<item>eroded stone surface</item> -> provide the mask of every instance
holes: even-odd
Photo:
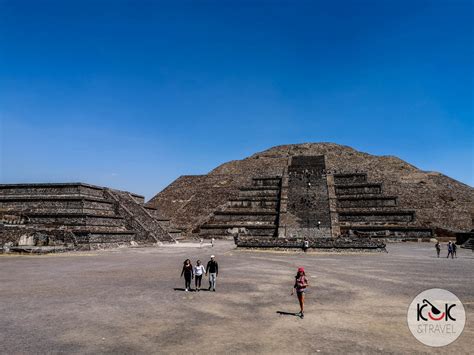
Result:
[[[474,205],[474,189],[439,173],[422,171],[398,158],[391,156],[376,156],[357,151],[349,147],[330,143],[303,144],[278,146],[244,159],[223,164],[206,175],[180,178],[154,197],[148,204],[157,208],[177,225],[183,228],[188,236],[198,233],[201,226],[213,218],[215,212],[227,209],[229,203],[238,204],[235,200],[242,189],[252,185],[252,179],[267,176],[281,177],[282,184],[280,196],[276,203],[278,211],[278,235],[287,237],[298,232],[297,228],[320,221],[321,238],[327,235],[335,237],[355,229],[363,232],[395,238],[409,238],[454,237],[456,232],[469,231],[473,228]],[[317,196],[311,196],[317,185],[309,188],[307,195],[300,189],[300,199],[291,203],[290,182],[288,171],[293,157],[311,157],[324,156],[325,171],[328,193],[330,226],[326,231],[328,221],[326,212],[317,217],[314,212],[308,213],[306,222],[301,206],[305,203],[304,199],[309,197],[309,204],[317,200],[315,209],[325,207],[324,190]],[[329,181],[328,176],[332,176],[334,181]],[[291,213],[292,206],[297,213]],[[309,179],[315,179],[316,174]]]

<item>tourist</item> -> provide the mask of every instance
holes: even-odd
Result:
[[[209,286],[208,290],[216,291],[216,284],[218,273],[218,264],[216,260],[215,262],[215,256],[211,254],[211,260],[207,263],[206,272],[206,277],[209,273]]]
[[[181,274],[181,278],[182,277],[184,273],[185,283],[185,291],[191,290],[191,281],[193,277],[193,268],[190,259],[186,259],[184,262]]]
[[[211,240],[211,247],[215,247],[214,246],[215,239],[213,237]]]
[[[452,245],[452,256],[457,258],[456,251],[457,253],[457,246],[455,242],[453,242]]]
[[[436,250],[437,254],[438,259],[440,257],[440,253],[441,249],[439,241],[437,241],[435,245]]]
[[[298,315],[302,318],[304,318],[304,297],[305,291],[309,284],[305,274],[304,267],[299,267],[297,273],[295,277],[295,281],[291,295],[294,295],[294,291],[296,290],[297,295],[300,307],[300,312],[296,315]]]
[[[309,242],[307,238],[305,237],[303,241],[303,250],[306,254],[308,247],[309,249]]]
[[[449,258],[450,254],[453,259],[453,249],[451,241],[449,241],[447,245],[448,253],[447,258]]]
[[[203,273],[206,271],[200,260],[197,260],[196,265],[194,268],[195,282],[196,291],[200,292],[202,277]]]

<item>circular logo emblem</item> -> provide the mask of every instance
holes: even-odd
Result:
[[[464,307],[458,297],[447,290],[434,288],[422,292],[415,297],[408,309],[407,320],[409,329],[416,339],[427,346],[438,347],[445,346],[456,340],[461,334],[464,328],[466,319]]]

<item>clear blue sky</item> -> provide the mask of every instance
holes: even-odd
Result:
[[[80,181],[130,190],[151,197],[180,175],[205,173],[220,164],[281,144],[325,141],[348,145],[371,154],[397,155],[422,169],[439,171],[473,186],[473,88],[474,66],[473,0],[421,1],[382,0],[366,1],[139,1],[44,1],[0,0],[0,92],[1,144],[0,179],[1,183]]]

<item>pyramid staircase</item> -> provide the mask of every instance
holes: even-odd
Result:
[[[335,191],[337,199],[337,212],[339,225],[342,233],[346,232],[360,234],[380,238],[410,240],[422,238],[422,239],[431,238],[433,234],[432,230],[428,228],[420,228],[415,226],[415,211],[407,210],[403,210],[398,207],[398,198],[395,196],[387,196],[383,194],[383,187],[381,183],[375,183],[367,182],[367,173],[348,173],[344,174],[334,174]]]
[[[116,213],[124,218],[131,227],[138,232],[140,240],[146,241],[163,242],[174,242],[175,240],[171,235],[164,227],[162,223],[156,219],[142,203],[138,203],[135,199],[129,192],[109,189],[105,187],[104,192],[105,198],[113,202]]]
[[[200,226],[199,235],[202,238],[227,238],[232,236],[231,229],[240,229],[245,234],[249,236],[268,237],[273,237],[277,235],[278,223],[278,213],[281,185],[281,177],[264,177],[252,178],[251,186],[244,187],[239,190],[239,195],[237,198],[230,200],[219,210],[213,213],[205,223]]]

